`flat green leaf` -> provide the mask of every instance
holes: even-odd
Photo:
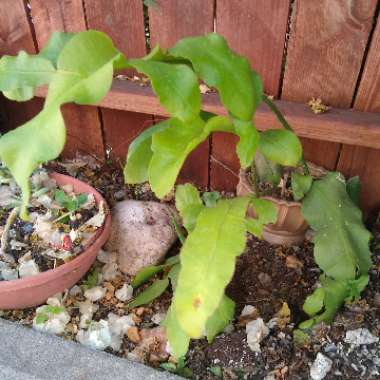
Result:
[[[30,55],[21,50],[17,56],[9,56],[5,55],[0,58],[0,91],[3,91],[4,95],[9,97],[10,99],[22,101],[30,99],[34,88],[50,82],[52,79],[55,72],[55,68],[50,61],[42,57],[35,55]]]
[[[296,166],[302,157],[302,146],[297,136],[291,131],[283,129],[272,129],[261,133],[258,146],[262,154],[268,159],[276,163],[286,166]]]
[[[169,52],[172,56],[187,58],[192,64],[195,71],[207,85],[218,89],[221,100],[224,105],[232,115],[236,118],[247,121],[251,121],[254,112],[259,101],[261,101],[262,95],[258,93],[261,89],[259,79],[253,75],[248,60],[234,53],[228,46],[224,38],[215,33],[202,36],[185,38],[179,41]]]
[[[177,359],[186,355],[190,341],[190,338],[182,328],[179,323],[176,314],[172,304],[167,313],[167,315],[163,323],[162,323],[166,330],[166,334],[173,354]]]
[[[206,207],[215,207],[219,199],[221,199],[221,197],[220,192],[216,191],[211,191],[213,192],[204,192],[202,195],[202,199]]]
[[[71,38],[75,36],[75,33],[62,32],[58,31],[54,31],[51,35],[47,43],[40,52],[39,56],[44,58],[48,60],[57,68],[57,60],[60,53],[66,44]]]
[[[131,184],[141,183],[148,181],[148,169],[150,161],[153,155],[151,148],[152,142],[152,135],[155,133],[170,127],[170,122],[165,120],[145,130],[129,145],[126,165],[124,169],[124,178],[126,183]]]
[[[249,198],[234,198],[236,199],[220,200],[214,208],[204,208],[198,216],[196,227],[189,235],[181,251],[181,269],[173,302],[177,318],[183,330],[191,337],[198,338],[202,335],[207,321],[218,307],[224,294],[224,289],[232,277],[235,265],[235,259],[244,249],[246,240],[245,223],[245,216]]]
[[[360,195],[361,187],[360,180],[359,176],[354,176],[347,180],[346,186],[347,192],[353,202],[358,206],[359,206],[360,202]]]
[[[316,262],[326,274],[338,280],[355,279],[357,271],[361,274],[366,274],[371,264],[369,245],[370,234],[363,224],[361,211],[352,201],[347,193],[344,177],[339,173],[329,173],[321,179],[313,182],[311,189],[303,200],[302,207],[302,213],[309,225],[315,231],[314,244],[314,253]]]
[[[177,64],[155,61],[151,61],[144,59],[135,59],[127,61],[130,65],[146,75],[151,79],[152,87],[154,91],[159,98],[160,102],[172,116],[183,121],[189,121],[199,116],[201,100],[199,87],[197,78],[193,71],[187,66],[183,64]]]
[[[208,343],[212,343],[213,339],[220,333],[223,332],[226,327],[232,320],[234,316],[235,308],[235,302],[227,296],[225,294],[216,310],[211,317],[207,320],[206,327],[206,334]]]
[[[264,157],[264,155],[257,149],[255,157],[255,165],[256,173],[260,182],[265,183],[269,183],[276,187],[280,183],[282,175],[282,168],[280,165],[273,162]]]
[[[347,299],[350,301],[359,299],[360,297],[361,292],[365,289],[368,284],[369,280],[369,276],[367,274],[361,276],[357,279],[353,280],[348,280],[347,283],[349,290],[349,294]]]
[[[60,109],[56,109],[44,110],[31,120],[22,126],[7,133],[0,137],[0,158],[11,172],[22,191],[22,205],[20,213],[22,218],[27,219],[27,212],[26,208],[29,202],[30,190],[29,177],[36,168],[42,163],[56,158],[60,153],[64,146],[66,136],[64,122]]]
[[[298,201],[302,199],[307,193],[310,189],[312,184],[313,178],[309,175],[303,175],[296,172],[292,172],[291,177],[291,185],[293,193],[294,200]]]
[[[246,218],[246,227],[248,232],[261,239],[264,225],[276,222],[277,218],[277,209],[271,201],[264,199],[255,198],[251,198],[250,202],[256,215],[256,219],[250,218]]]
[[[323,287],[319,287],[321,288],[316,288],[312,294],[307,297],[303,306],[303,310],[310,316],[314,316],[316,314],[320,311],[321,311],[324,305],[325,293],[325,291]]]
[[[198,191],[193,185],[189,184],[183,185],[178,185],[176,191],[175,197],[176,207],[180,214],[183,222],[183,224],[187,231],[190,232],[194,229],[198,215],[204,207]]]
[[[152,285],[147,288],[142,292],[130,303],[128,305],[129,308],[134,308],[143,305],[147,304],[157,298],[162,294],[163,294],[169,285],[169,281],[168,278],[165,278],[161,280],[156,280]]]
[[[237,119],[234,119],[235,131],[239,137],[239,141],[237,145],[236,150],[240,162],[240,166],[244,169],[248,168],[252,163],[255,156],[256,150],[258,146],[260,137],[259,133],[256,129],[251,121],[241,121]]]

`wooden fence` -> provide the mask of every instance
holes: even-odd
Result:
[[[121,51],[128,57],[142,57],[156,43],[168,48],[182,37],[216,31],[225,36],[236,51],[247,56],[253,66],[262,76],[266,92],[273,95],[304,143],[306,158],[329,169],[338,169],[348,176],[360,175],[362,182],[362,205],[366,210],[380,206],[380,113],[380,78],[380,33],[379,4],[376,0],[156,0],[157,5],[145,9],[141,0],[0,0],[0,54],[16,54],[21,48],[32,54],[44,45],[52,31],[78,31],[88,29],[97,29],[107,32]],[[112,90],[97,107],[70,105],[63,107],[68,129],[68,140],[64,155],[71,156],[77,151],[105,156],[106,151],[123,159],[132,139],[150,124],[166,115],[149,89],[132,82],[115,79]],[[238,163],[234,150],[235,139],[220,132],[193,152],[182,173],[182,179],[195,181],[198,185],[230,190],[235,186]],[[13,128],[31,117],[41,109],[42,99],[37,98],[21,105],[3,100],[1,104],[3,129]],[[261,130],[280,126],[263,105],[256,115],[256,124]],[[305,103],[313,97],[320,97],[333,108],[325,114],[315,116]],[[205,99],[207,109],[221,112],[221,106],[215,94],[206,94]],[[145,37],[148,29],[150,40]]]

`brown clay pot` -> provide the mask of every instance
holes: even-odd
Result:
[[[265,225],[263,231],[263,239],[272,244],[290,246],[300,244],[304,241],[306,232],[308,228],[308,224],[303,217],[301,211],[301,203],[297,202],[290,202],[270,197],[262,197],[273,203],[277,210],[277,223]],[[239,176],[239,181],[236,190],[238,196],[244,196],[252,193],[252,187],[245,173],[241,172]],[[248,210],[248,215],[252,217],[256,217],[252,208]]]
[[[21,279],[0,282],[0,309],[20,309],[39,305],[43,303],[51,296],[71,287],[81,279],[89,269],[95,260],[99,249],[104,245],[110,234],[111,222],[110,213],[107,214],[103,227],[99,228],[88,244],[83,252],[71,261],[54,269],[43,272],[37,275]],[[75,192],[82,193],[92,193],[98,205],[103,200],[102,196],[93,188],[83,182],[69,176],[54,173],[50,175],[60,185],[71,184]]]

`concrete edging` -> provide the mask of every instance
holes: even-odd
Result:
[[[0,379],[15,380],[101,380],[109,379],[114,380],[177,380],[182,378],[166,372],[161,372],[144,365],[100,351],[92,350],[77,343],[65,340],[56,336],[41,333],[30,328],[0,318]]]

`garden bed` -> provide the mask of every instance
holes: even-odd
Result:
[[[332,365],[325,379],[377,379],[380,372],[380,342],[365,345],[353,344],[345,333],[361,328],[367,329],[376,337],[380,331],[380,254],[377,246],[380,241],[380,222],[373,226],[374,240],[372,244],[374,255],[369,284],[360,301],[346,305],[338,314],[331,326],[320,325],[314,328],[309,336],[295,331],[298,323],[307,318],[301,309],[305,299],[312,291],[321,273],[314,262],[311,242],[305,242],[302,246],[286,248],[272,246],[251,236],[249,238],[246,250],[238,259],[234,277],[227,289],[227,293],[237,304],[234,322],[209,345],[206,340],[195,341],[191,345],[185,363],[179,369],[165,349],[158,325],[170,303],[172,294],[169,290],[148,305],[130,310],[127,305],[130,300],[121,301],[115,295],[130,278],[119,273],[104,280],[104,267],[108,264],[97,260],[91,271],[92,275],[81,282],[82,289],[67,293],[62,300],[62,306],[67,310],[69,320],[62,335],[66,339],[75,340],[80,327],[80,313],[77,302],[85,302],[84,291],[95,284],[96,273],[103,273],[103,279],[98,285],[106,289],[104,296],[94,302],[98,307],[92,317],[93,322],[108,319],[110,312],[119,317],[127,315],[131,317],[134,325],[123,338],[118,351],[109,348],[105,350],[116,355],[144,362],[155,367],[162,366],[197,379],[286,379],[307,379],[318,352]],[[110,206],[123,199],[154,200],[149,185],[125,186],[119,166],[110,162],[102,165],[91,159],[93,165],[88,165],[88,157],[75,162],[51,163],[50,169],[72,175],[89,183],[103,194]],[[269,329],[269,334],[260,344],[261,352],[253,352],[248,345],[245,325],[258,317],[262,318]],[[36,316],[36,308],[1,312],[3,318],[31,326]],[[157,335],[149,342],[148,332],[153,329]],[[243,318],[240,312],[248,305],[252,306]],[[173,255],[178,252],[179,246],[174,246],[169,254]]]

